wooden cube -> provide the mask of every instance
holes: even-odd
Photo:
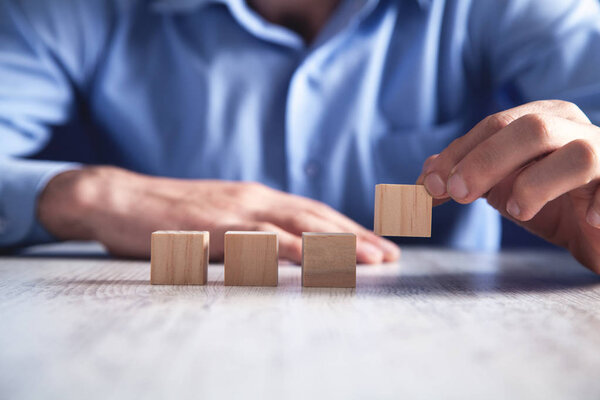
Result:
[[[227,286],[277,286],[278,282],[278,239],[276,233],[272,232],[253,232],[232,231],[226,232],[224,245],[225,249],[224,260],[224,284]]]
[[[351,233],[303,233],[302,240],[303,244],[302,257],[302,285],[306,287],[327,287],[350,288],[356,287],[356,235]]]
[[[209,256],[209,233],[196,231],[157,231],[151,234],[151,284],[166,285],[206,285]]]
[[[374,232],[378,235],[391,236],[431,237],[432,204],[432,198],[423,185],[404,185],[380,184],[376,185],[375,200]]]

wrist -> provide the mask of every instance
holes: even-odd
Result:
[[[73,170],[60,173],[51,179],[38,197],[37,208],[37,217],[42,226],[50,233],[61,240],[91,240],[95,239],[93,218],[99,208],[101,195],[100,191],[104,189],[102,182],[105,174],[104,167],[89,167],[81,169]]]

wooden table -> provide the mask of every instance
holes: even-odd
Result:
[[[470,254],[438,249],[406,248],[399,264],[358,267],[357,289],[303,289],[300,285],[300,268],[290,265],[281,266],[278,288],[223,287],[223,266],[210,266],[208,287],[149,286],[149,262],[116,260],[97,254],[98,247],[68,244],[61,247],[40,247],[25,255],[0,257],[0,399],[186,399],[237,398],[284,399],[338,398],[349,399],[384,398],[425,399],[600,399],[600,279],[563,253],[532,253]]]

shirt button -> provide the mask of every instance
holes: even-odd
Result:
[[[313,178],[319,175],[321,168],[320,163],[314,160],[311,160],[306,163],[304,167],[304,171],[306,175],[310,178]]]

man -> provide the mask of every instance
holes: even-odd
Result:
[[[270,230],[279,233],[281,256],[299,262],[302,231],[350,231],[358,233],[357,261],[371,263],[397,259],[397,247],[365,230],[372,222],[374,184],[422,182],[440,205],[434,218],[432,243],[467,249],[497,249],[499,241],[499,219],[497,211],[551,242],[566,247],[585,265],[600,273],[600,194],[598,190],[600,139],[600,77],[600,9],[594,0],[477,0],[133,0],[1,0],[0,5],[0,203],[3,219],[0,246],[13,246],[57,239],[96,239],[118,256],[148,256],[150,232],[157,229],[200,229],[212,232],[211,254],[222,257],[222,234],[227,230]]]

